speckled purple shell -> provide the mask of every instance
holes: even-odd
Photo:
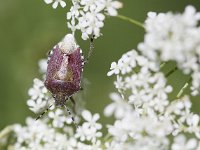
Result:
[[[80,48],[78,48],[71,54],[65,54],[62,52],[61,51],[57,45],[53,50],[53,54],[50,57],[50,61],[49,59],[47,70],[45,84],[46,88],[56,97],[61,97],[59,98],[68,97],[72,95],[76,92],[80,90],[81,87],[80,87],[82,68],[82,61],[81,57]],[[57,76],[59,70],[67,70],[61,75],[64,75],[65,79],[59,79]],[[63,62],[65,63],[63,69]]]

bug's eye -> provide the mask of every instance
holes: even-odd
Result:
[[[77,48],[77,46],[74,36],[71,34],[67,34],[59,44],[59,47],[62,52],[66,54],[70,54],[74,52]]]

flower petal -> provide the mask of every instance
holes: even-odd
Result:
[[[82,113],[83,118],[87,121],[90,121],[92,119],[92,115],[88,110],[84,110]]]
[[[52,6],[54,10],[55,9],[56,9],[58,5],[58,3],[59,2],[55,1]]]
[[[67,4],[63,1],[60,1],[60,4],[63,9],[66,5]]]
[[[52,0],[44,0],[45,3],[48,4],[52,3],[54,1]]]

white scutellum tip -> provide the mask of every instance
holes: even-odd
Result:
[[[74,35],[70,34],[67,34],[59,44],[60,49],[63,53],[70,54],[74,52],[77,48],[77,45],[75,40]]]

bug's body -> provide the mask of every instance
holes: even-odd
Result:
[[[87,59],[87,61],[84,60],[81,49],[76,45],[76,42],[73,34],[67,34],[53,49],[51,52],[48,62],[45,84],[46,88],[51,92],[55,100],[55,105],[57,106],[66,107],[69,114],[71,116],[72,120],[76,126],[77,126],[72,115],[70,111],[66,106],[66,101],[69,97],[75,105],[75,102],[71,96],[75,93],[81,90],[81,76],[83,68],[83,65],[87,62],[90,55],[94,46],[93,45],[93,40],[94,36],[92,36],[90,46],[90,50]],[[37,120],[43,116],[49,109],[53,104],[52,104],[41,114],[35,119]]]
[[[48,63],[45,84],[46,88],[50,91],[55,99],[55,102],[56,106],[64,106],[67,99],[75,93],[81,89],[80,82],[81,84],[81,76],[83,65],[83,60],[81,56],[81,52],[80,48],[76,48],[72,53],[64,53],[59,46],[60,45],[58,45],[54,47],[53,52]]]

